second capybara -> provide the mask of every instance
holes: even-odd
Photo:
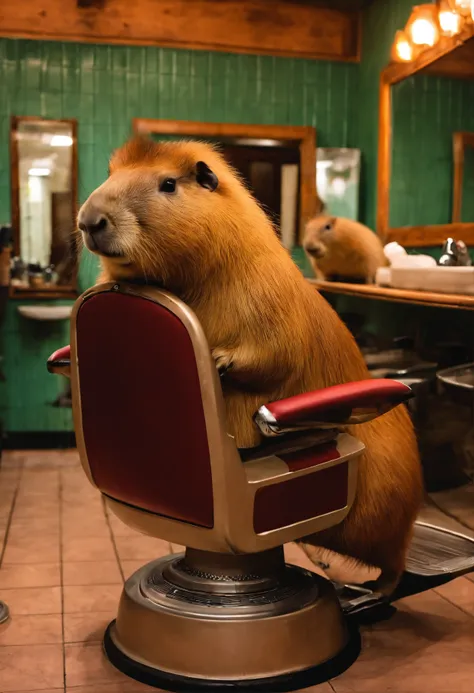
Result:
[[[388,265],[380,238],[367,227],[360,223],[346,218],[332,216],[322,213],[310,220],[306,227],[303,245],[316,277],[320,279],[351,281],[361,281],[365,283],[373,283],[377,269]]]

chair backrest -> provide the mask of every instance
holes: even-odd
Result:
[[[95,287],[80,298],[73,313],[71,343],[74,412],[79,447],[93,483],[109,498],[158,515],[204,528],[213,528],[215,520],[214,485],[212,459],[223,454],[225,439],[223,404],[214,363],[202,330],[193,313],[177,299],[157,289],[106,284]]]

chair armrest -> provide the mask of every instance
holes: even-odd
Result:
[[[290,431],[320,428],[332,428],[344,425],[364,423],[385,413],[412,397],[412,391],[408,386],[397,381],[384,379],[375,379],[342,384],[280,400],[260,407],[254,418],[263,435],[270,437],[284,434]]]
[[[71,365],[70,354],[70,346],[68,345],[57,350],[50,356],[47,362],[47,368],[50,373],[63,375],[66,377],[70,377],[70,369]]]

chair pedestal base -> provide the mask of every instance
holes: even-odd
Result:
[[[284,565],[282,552],[278,549],[264,556],[229,556],[227,566],[225,556],[198,552],[158,560],[137,571],[125,584],[117,618],[109,627],[104,640],[105,651],[111,662],[124,673],[144,683],[171,691],[227,690],[264,691],[291,691],[317,684],[340,674],[354,662],[361,650],[358,632],[348,632],[333,586],[329,582],[299,568]],[[269,564],[272,570],[264,574],[258,569]]]

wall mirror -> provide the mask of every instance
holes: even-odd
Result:
[[[50,120],[32,117],[13,117],[11,123],[11,188],[12,200],[13,258],[11,288],[12,296],[55,298],[76,296],[77,254],[75,239],[75,228],[77,209],[77,125],[75,120]]]
[[[474,245],[474,205],[468,203],[468,195],[461,192],[469,189],[468,178],[474,174],[474,163],[466,141],[463,145],[463,182],[459,166],[455,161],[457,146],[459,160],[459,133],[474,132],[474,31],[470,26],[464,35],[445,39],[435,46],[424,51],[411,63],[394,63],[384,70],[381,77],[380,94],[379,153],[377,231],[385,241],[396,241],[408,247],[441,246],[448,236],[452,236],[470,245]]]
[[[453,139],[454,165],[453,213],[453,223],[460,223],[467,222],[474,219],[474,131],[472,132],[455,132]]]
[[[144,119],[134,119],[133,132],[151,136],[155,139],[166,139],[199,138],[218,144],[223,155],[240,173],[249,188],[262,205],[272,220],[284,246],[289,249],[300,242],[306,221],[314,215],[319,205],[316,192],[316,132],[312,127],[269,126]]]

